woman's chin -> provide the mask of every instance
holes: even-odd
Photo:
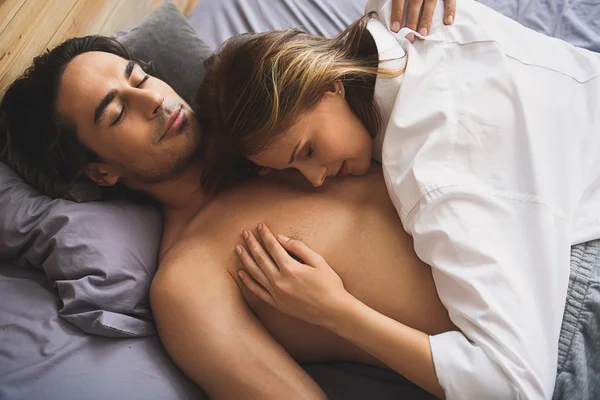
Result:
[[[370,169],[372,163],[370,158],[369,161],[360,166],[354,167],[355,168],[350,168],[350,175],[355,176],[361,176],[367,173]]]

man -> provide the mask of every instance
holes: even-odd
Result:
[[[260,222],[303,241],[325,257],[341,277],[349,292],[381,313],[432,335],[454,328],[438,298],[429,267],[419,261],[391,203],[378,167],[364,177],[333,182],[317,190],[306,185],[302,176],[280,173],[247,182],[213,197],[200,187],[203,160],[197,157],[201,137],[191,109],[167,84],[148,75],[110,38],[90,37],[70,40],[54,50],[35,59],[34,67],[8,90],[0,108],[7,138],[9,158],[18,158],[34,168],[46,170],[52,178],[68,182],[83,174],[100,186],[122,185],[152,197],[161,204],[165,221],[159,268],[151,289],[151,302],[158,330],[167,351],[178,365],[213,398],[308,399],[325,397],[324,393],[295,361],[346,360],[380,365],[375,358],[330,332],[280,314],[245,291],[236,273],[241,267],[233,248],[242,242],[241,231]]]

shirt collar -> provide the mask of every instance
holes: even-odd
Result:
[[[374,39],[377,48],[379,60],[379,66],[383,68],[396,69],[401,69],[405,67],[407,60],[407,52],[399,42],[400,37],[388,30],[386,26],[376,19],[371,19],[367,25],[367,29]],[[403,74],[395,78],[377,77],[374,92],[375,99],[379,107],[381,118],[381,131],[374,140],[373,145],[373,158],[381,162],[381,151],[385,134],[392,110],[398,94],[404,75]]]

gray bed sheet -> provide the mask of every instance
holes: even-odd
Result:
[[[89,335],[58,316],[60,301],[42,272],[0,263],[0,291],[2,300],[0,304],[0,399],[21,400],[176,400],[207,399],[202,390],[183,374],[168,357],[157,337],[129,338],[111,338]],[[409,398],[414,399],[431,399],[428,394],[393,372],[374,367],[342,362],[336,363],[314,363],[303,366],[322,387],[331,399],[347,400],[368,398],[387,399]]]
[[[60,301],[41,272],[0,263],[0,399],[54,400],[109,399],[201,399],[205,396],[168,358],[157,337],[130,339],[112,339],[88,335],[58,317]],[[235,33],[292,27],[304,27],[307,31],[331,37],[362,14],[364,0],[201,0],[189,19],[201,38],[214,47]],[[484,3],[531,28],[595,51],[600,51],[600,1],[594,0],[480,0]],[[309,364],[305,367],[332,399],[364,399],[429,398],[426,394],[397,375],[381,369],[348,363]]]
[[[202,0],[202,7],[198,7],[188,18],[201,37],[214,48],[232,35],[239,33],[298,27],[304,29],[308,32],[328,37],[332,37],[347,25],[347,21],[353,21],[363,15],[365,0]],[[600,0],[477,0],[530,28],[542,33],[562,39],[570,43],[600,53]]]
[[[199,388],[181,372],[169,359],[156,336],[152,337],[125,339],[106,338],[87,334],[58,316],[60,300],[41,271],[0,263],[0,399],[45,400],[96,400],[201,399],[203,395]]]
[[[202,390],[183,374],[169,358],[156,336],[131,339],[101,337],[87,334],[58,316],[60,302],[42,271],[26,269],[0,262],[0,291],[2,298],[0,305],[0,399],[21,400],[176,400],[207,399]],[[383,369],[350,363],[314,363],[303,366],[323,388],[331,399],[395,399],[405,397],[413,399],[430,399],[428,394],[396,374]]]
[[[600,53],[600,0],[477,0],[528,27],[544,34],[562,39],[576,46]]]

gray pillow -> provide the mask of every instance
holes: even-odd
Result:
[[[0,258],[12,260],[18,265],[24,267],[41,267],[58,292],[63,304],[59,315],[87,332],[104,336],[144,336],[156,333],[149,308],[148,293],[151,281],[157,268],[157,253],[160,241],[162,224],[160,212],[156,208],[125,202],[101,202],[77,203],[61,199],[53,199],[38,193],[6,165],[0,164]]]
[[[155,329],[149,307],[148,293],[151,281],[157,269],[157,257],[162,229],[162,222],[159,210],[154,207],[119,201],[77,203],[61,199],[52,199],[38,193],[6,165],[0,162],[0,259],[14,260],[18,265],[42,268],[57,290],[63,304],[59,314],[86,332],[104,336],[143,336],[155,334]],[[190,98],[201,79],[204,59],[210,54],[209,48],[196,36],[186,20],[169,0],[159,7],[139,26],[121,39],[125,46],[135,58],[152,63],[156,75]]]
[[[146,18],[144,22],[122,37],[117,34],[118,39],[133,58],[139,59],[150,64],[152,75],[168,83],[191,106],[196,92],[204,76],[204,62],[212,53],[211,48],[197,36],[194,29],[171,1],[167,0]]]

